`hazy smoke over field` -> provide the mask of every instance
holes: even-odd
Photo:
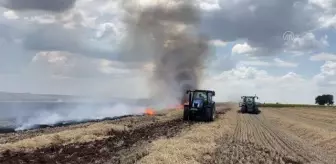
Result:
[[[32,102],[30,103],[15,103],[11,104],[7,103],[7,107],[2,102],[1,107],[3,107],[2,112],[0,116],[0,134],[4,128],[12,128],[16,130],[22,130],[41,127],[42,126],[49,126],[60,125],[69,123],[84,122],[92,120],[110,119],[115,117],[128,115],[141,114],[143,113],[145,106],[133,105],[129,104],[120,102],[111,104],[98,103],[77,103],[45,103],[41,102],[37,103]]]
[[[122,60],[129,62],[148,62],[154,64],[154,70],[153,75],[150,80],[150,85],[149,87],[152,92],[152,96],[156,98],[160,101],[180,101],[183,94],[186,89],[193,89],[197,88],[201,79],[204,60],[208,53],[207,38],[201,35],[197,27],[200,20],[200,10],[195,6],[193,1],[178,1],[176,0],[157,4],[141,8],[140,9],[135,1],[126,1],[123,5],[127,12],[124,21],[126,24],[127,33],[124,41]]]

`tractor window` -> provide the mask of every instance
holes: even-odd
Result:
[[[206,93],[202,92],[194,92],[193,97],[193,99],[202,99],[206,100],[207,98],[207,97]]]
[[[246,97],[246,102],[253,102],[253,98],[249,98],[251,97],[247,98]]]

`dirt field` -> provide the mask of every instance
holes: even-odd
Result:
[[[262,108],[259,115],[237,113],[237,106],[225,104],[217,107],[218,113],[216,121],[210,123],[192,122],[185,122],[181,121],[182,110],[173,110],[154,116],[137,116],[96,123],[89,123],[67,127],[53,128],[16,133],[0,134],[0,163],[6,164],[11,163],[85,163],[141,163],[145,164],[162,163],[172,163],[177,164],[182,163],[253,163],[317,163],[336,164],[336,111],[328,109],[277,108]]]

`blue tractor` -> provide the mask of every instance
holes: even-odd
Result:
[[[216,116],[216,105],[214,101],[213,100],[213,96],[215,96],[215,92],[210,90],[187,90],[186,93],[188,95],[189,99],[187,104],[184,104],[184,107],[183,120],[193,120],[199,118],[207,122],[214,121]]]

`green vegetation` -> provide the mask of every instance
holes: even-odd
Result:
[[[324,95],[320,95],[315,98],[315,104],[322,105],[332,105],[334,104],[333,95],[327,94],[322,94]]]
[[[262,103],[261,102],[260,107],[273,107],[277,108],[286,107],[321,107],[332,108],[336,107],[336,106],[332,106],[318,105],[302,104],[288,104],[272,103]]]
[[[333,95],[329,94],[322,94],[324,95],[320,95],[316,96],[315,100],[315,104],[290,104],[272,103],[260,103],[259,106],[262,107],[272,107],[276,108],[287,107],[315,107],[319,108],[323,107],[330,108],[336,108],[336,106],[334,106],[334,99]]]

